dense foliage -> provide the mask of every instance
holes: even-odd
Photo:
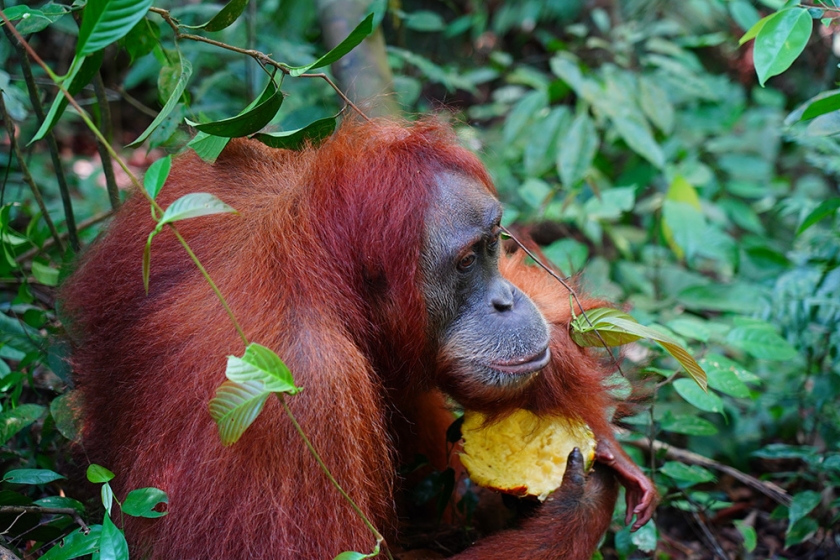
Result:
[[[837,176],[840,171],[840,92],[834,91],[837,63],[833,2],[800,3],[775,0],[682,0],[445,2],[373,2],[372,25],[383,25],[398,102],[409,115],[445,107],[464,142],[483,156],[506,204],[506,221],[528,229],[551,260],[567,274],[580,274],[587,290],[623,305],[644,325],[688,348],[707,372],[709,391],[701,390],[662,346],[640,340],[624,350],[622,370],[643,388],[638,407],[625,419],[625,439],[639,464],[649,466],[664,499],[657,519],[633,535],[623,527],[621,505],[602,554],[617,557],[832,557],[840,552],[840,253]],[[54,71],[72,73],[65,83],[136,173],[163,154],[184,149],[190,137],[184,118],[203,124],[191,147],[211,159],[231,136],[249,135],[265,127],[264,141],[286,146],[329,134],[343,102],[323,79],[300,78],[323,53],[315,3],[304,0],[189,4],[149,2],[90,0],[80,28],[75,18],[83,4],[4,5],[4,12]],[[9,34],[0,44],[2,106],[8,152],[0,201],[0,427],[4,480],[0,496],[0,544],[34,556],[79,526],[67,512],[3,509],[6,505],[69,508],[97,525],[103,513],[66,497],[91,495],[91,489],[61,479],[85,470],[69,457],[68,442],[76,437],[73,397],[53,289],[130,184],[127,173],[111,171],[110,157],[73,110],[66,110],[49,133],[40,123],[53,106],[60,116],[50,76],[27,58]],[[208,43],[173,38],[166,11],[182,23],[204,27],[186,31],[271,55],[283,64],[271,80],[253,59]],[[91,7],[122,3],[134,9],[122,35],[109,37],[87,23]],[[163,497],[151,490],[122,501],[122,512],[151,515]],[[108,470],[88,472],[109,505]],[[102,542],[118,542],[119,529],[105,515]],[[419,500],[435,497],[433,480],[415,493]]]

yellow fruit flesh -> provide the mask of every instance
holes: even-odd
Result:
[[[485,417],[478,412],[465,411],[462,432],[464,443],[460,461],[468,471],[473,482],[482,486],[521,496],[535,496],[542,501],[561,484],[568,456],[574,447],[580,448],[587,470],[594,458],[596,441],[592,432],[586,424],[560,417],[541,418],[525,410],[519,410],[497,422],[485,425]]]

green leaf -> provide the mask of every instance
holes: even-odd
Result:
[[[132,66],[135,61],[152,52],[156,46],[160,44],[160,28],[157,23],[154,23],[147,18],[142,18],[123,39],[120,43],[129,55]]]
[[[73,532],[56,545],[49,549],[41,558],[41,560],[69,560],[94,553],[99,546],[100,538],[102,529],[102,525],[94,525],[89,527],[89,533],[85,534],[81,528]]]
[[[659,541],[657,528],[654,521],[650,520],[637,531],[631,534],[631,542],[640,550],[644,552],[651,553],[655,550]]]
[[[296,77],[313,69],[320,68],[329,65],[338,60],[362,42],[366,37],[372,33],[373,29],[372,25],[374,14],[371,13],[361,21],[357,27],[338,45],[320,58],[314,62],[304,66],[290,67],[289,72],[292,77]]]
[[[796,545],[806,540],[815,534],[819,528],[817,521],[809,517],[805,517],[789,527],[786,533],[785,544],[786,548]]]
[[[611,119],[618,133],[631,149],[646,159],[655,166],[660,169],[665,165],[665,158],[661,148],[656,141],[647,125],[644,121],[634,118],[630,118],[623,116],[612,116]]]
[[[223,202],[214,195],[207,193],[190,193],[179,198],[167,207],[162,217],[158,222],[158,228],[165,224],[187,219],[203,216],[224,213],[237,213],[235,209]]]
[[[813,25],[811,17],[806,10],[798,7],[790,7],[782,10],[772,15],[757,34],[754,47],[754,63],[760,85],[764,85],[767,79],[786,71],[804,49],[810,37]]]
[[[32,265],[32,272],[36,281],[46,286],[50,286],[54,287],[58,285],[59,279],[59,270],[33,260]]]
[[[137,147],[165,120],[178,104],[185,90],[190,77],[192,73],[192,66],[188,60],[181,58],[180,63],[181,72],[174,89],[161,111],[149,126],[137,139],[130,143],[127,147]]]
[[[748,41],[754,39],[764,26],[776,13],[768,15],[762,18],[758,21],[740,38],[739,42],[739,46],[742,45]]]
[[[83,514],[85,511],[85,507],[80,501],[70,498],[58,496],[49,496],[35,501],[34,504],[43,507],[66,508],[71,508]]]
[[[793,496],[789,509],[789,522],[791,526],[795,524],[807,515],[821,503],[821,493],[810,490],[806,490]]]
[[[724,409],[724,405],[722,399],[713,393],[707,392],[702,389],[695,383],[688,379],[676,379],[673,384],[676,391],[688,402],[697,408],[701,410],[709,412],[722,413]]]
[[[168,155],[157,160],[150,165],[145,174],[144,179],[144,187],[153,200],[156,198],[163,186],[170,172],[172,160],[171,156]]]
[[[258,103],[253,108],[244,111],[236,116],[214,122],[204,123],[198,123],[187,121],[189,125],[202,132],[216,136],[232,138],[237,137],[243,137],[255,133],[267,125],[274,117],[281,107],[284,97],[283,93],[278,89],[274,80],[270,79]]]
[[[250,0],[230,0],[215,16],[202,26],[206,31],[215,32],[220,31],[228,27],[238,19],[243,12],[249,1]]]
[[[630,315],[614,309],[606,308],[598,308],[587,311],[586,316],[582,315],[577,316],[571,323],[572,332],[571,337],[579,346],[602,346],[601,337],[608,346],[616,346],[626,344],[642,338],[648,338],[658,343],[681,364],[686,371],[702,389],[706,389],[706,374],[696,361],[677,342],[657,331],[639,324]]]
[[[736,398],[747,398],[751,395],[749,389],[745,384],[736,374],[729,370],[723,369],[706,369],[708,377],[708,383],[710,387],[720,392]]]
[[[711,436],[718,433],[717,428],[710,422],[700,417],[685,415],[670,415],[665,417],[661,423],[662,430],[674,433],[697,436]]]
[[[96,484],[99,483],[107,483],[115,477],[114,473],[104,467],[97,464],[91,464],[87,469],[86,475],[88,480],[92,483]]]
[[[674,108],[665,91],[658,84],[658,79],[653,79],[642,75],[639,79],[639,106],[650,121],[665,134],[671,134],[674,126]]]
[[[65,477],[51,470],[43,469],[15,469],[7,472],[3,477],[3,481],[18,484],[44,484],[65,478]]]
[[[525,180],[517,189],[517,193],[530,207],[538,210],[542,208],[545,203],[547,198],[552,194],[552,189],[546,182],[541,179],[531,177]]]
[[[256,134],[253,138],[272,148],[278,148],[294,150],[298,150],[308,144],[316,144],[325,138],[331,135],[334,130],[336,125],[336,121],[335,117],[329,117],[317,120],[302,128],[284,132],[272,133],[262,133]]]
[[[743,30],[748,31],[760,20],[760,15],[756,8],[747,0],[735,0],[729,3],[729,12],[733,19]]]
[[[82,428],[81,407],[79,401],[79,397],[75,391],[70,391],[52,400],[50,404],[50,414],[55,422],[55,426],[59,433],[72,442],[79,442]]]
[[[100,487],[101,500],[106,512],[110,515],[112,508],[114,500],[114,494],[110,484],[106,482]]]
[[[242,383],[235,382],[228,380],[218,387],[214,397],[209,404],[209,413],[218,426],[222,445],[227,446],[231,445],[237,441],[258,416],[271,392],[266,391],[264,383],[257,381],[249,381]]]
[[[230,138],[215,136],[207,134],[199,131],[194,138],[186,146],[192,148],[203,161],[213,164],[218,157],[230,141]]]
[[[280,393],[297,394],[301,389],[295,386],[291,372],[276,353],[270,349],[257,343],[250,343],[247,348],[243,357],[229,356],[226,372],[226,377],[232,381],[243,383],[249,381],[258,381],[264,384],[266,391]]]
[[[840,206],[840,198],[834,197],[822,201],[803,221],[796,233],[797,236],[801,234],[815,224],[824,219],[835,214]]]
[[[71,11],[70,7],[57,4],[51,2],[42,6],[41,9],[34,9],[25,5],[19,5],[6,8],[3,12],[10,21],[19,21],[15,28],[21,35],[25,35],[35,33],[41,31]]]
[[[128,546],[123,532],[113,524],[108,514],[105,514],[103,521],[99,547],[99,560],[129,560],[129,555]]]
[[[158,488],[150,487],[132,490],[127,496],[121,507],[123,513],[134,517],[155,518],[165,516],[167,512],[156,511],[154,508],[161,503],[168,504],[168,497],[166,493]]]
[[[370,557],[370,555],[358,552],[352,551],[345,551],[336,556],[333,560],[363,560]]]
[[[46,408],[42,406],[33,404],[24,404],[12,409],[4,410],[0,415],[0,445],[4,444],[20,431],[33,423],[44,414]]]
[[[743,520],[735,520],[733,523],[741,535],[744,541],[744,549],[748,552],[753,552],[757,545],[757,535],[753,526],[749,525]]]
[[[695,465],[690,466],[683,463],[670,461],[664,464],[660,470],[664,474],[676,480],[680,481],[689,482],[693,484],[708,482],[712,482],[716,480],[714,475],[706,469]]]
[[[78,56],[71,64],[70,70],[63,82],[70,96],[76,96],[85,86],[89,84],[98,71],[103,61],[104,53],[100,51],[84,58]],[[63,93],[59,91],[52,104],[43,122],[30,142],[31,143],[41,139],[54,127],[64,112],[69,102]]]
[[[440,31],[445,28],[445,22],[439,14],[428,10],[421,10],[411,13],[405,14],[402,21],[405,27],[416,31],[425,32],[431,32]]]
[[[799,120],[802,121],[809,120],[821,115],[835,111],[840,110],[840,93],[835,94],[812,101],[803,112]]]
[[[735,327],[726,337],[726,342],[732,346],[745,351],[756,358],[768,360],[783,361],[795,359],[798,355],[797,350],[770,327],[751,325]]]
[[[83,56],[100,50],[125,36],[145,15],[152,4],[152,0],[89,0],[83,12],[76,52],[77,56]]]
[[[556,161],[561,180],[565,188],[570,189],[574,187],[584,178],[592,163],[597,152],[599,140],[595,125],[587,114],[584,113],[576,117],[563,139],[558,145],[559,149]]]

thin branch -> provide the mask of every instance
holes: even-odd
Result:
[[[11,513],[25,514],[28,513],[36,513],[44,515],[54,514],[61,515],[67,515],[71,516],[76,524],[87,534],[90,530],[80,515],[78,511],[72,508],[45,507],[39,506],[0,506],[0,514]]]
[[[19,255],[15,260],[19,263],[26,262],[54,245],[54,240],[51,238],[46,240],[41,247],[35,247]],[[113,209],[96,215],[83,221],[78,224],[78,231],[83,231],[92,226],[109,218],[114,214]],[[68,233],[62,233],[61,235],[62,239],[68,236]]]
[[[29,186],[54,240],[56,245],[63,254],[64,251],[64,245],[58,232],[48,212],[39,187],[31,175],[27,166],[16,137],[15,125],[8,113],[3,96],[0,94],[0,113],[3,117],[9,139],[10,146],[18,161],[24,180]]]
[[[288,76],[292,68],[284,63],[276,61],[264,53],[253,49],[245,49],[194,34],[180,32],[180,25],[176,19],[172,17],[168,10],[152,7],[148,11],[159,14],[173,31],[176,39],[184,39],[208,44],[254,58],[262,66],[273,66]],[[355,105],[325,73],[306,73],[297,76],[303,78],[315,78],[324,80],[337,94],[341,99],[366,121],[372,121],[359,107]]]
[[[625,442],[648,452],[658,453],[663,451],[665,458],[685,463],[711,468],[727,474],[760,492],[776,502],[787,506],[791,505],[791,498],[784,489],[770,482],[760,480],[734,468],[690,451],[674,447],[657,440],[642,439]]]
[[[97,137],[97,146],[104,173],[109,200],[113,209],[116,210],[120,204],[120,196],[113,168],[113,163],[109,153],[101,141]],[[97,71],[93,81],[95,93],[100,110],[100,115],[99,130],[103,132],[103,136],[107,139],[111,136],[111,119],[110,108],[103,80],[102,81],[101,72]]]
[[[49,131],[46,136],[47,143],[51,158],[62,201],[70,245],[77,253],[80,247],[70,193],[60,156],[56,139],[52,131]],[[32,72],[31,65],[25,49],[19,41],[15,40],[13,33],[9,30],[9,26],[4,26],[4,32],[18,53],[24,80],[26,84],[31,103],[40,124],[44,122],[46,117],[38,92],[38,88]]]

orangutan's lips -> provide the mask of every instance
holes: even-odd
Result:
[[[541,369],[547,365],[550,359],[550,351],[548,347],[537,354],[520,359],[503,362],[494,362],[490,364],[492,368],[507,374],[520,375],[532,373]]]

